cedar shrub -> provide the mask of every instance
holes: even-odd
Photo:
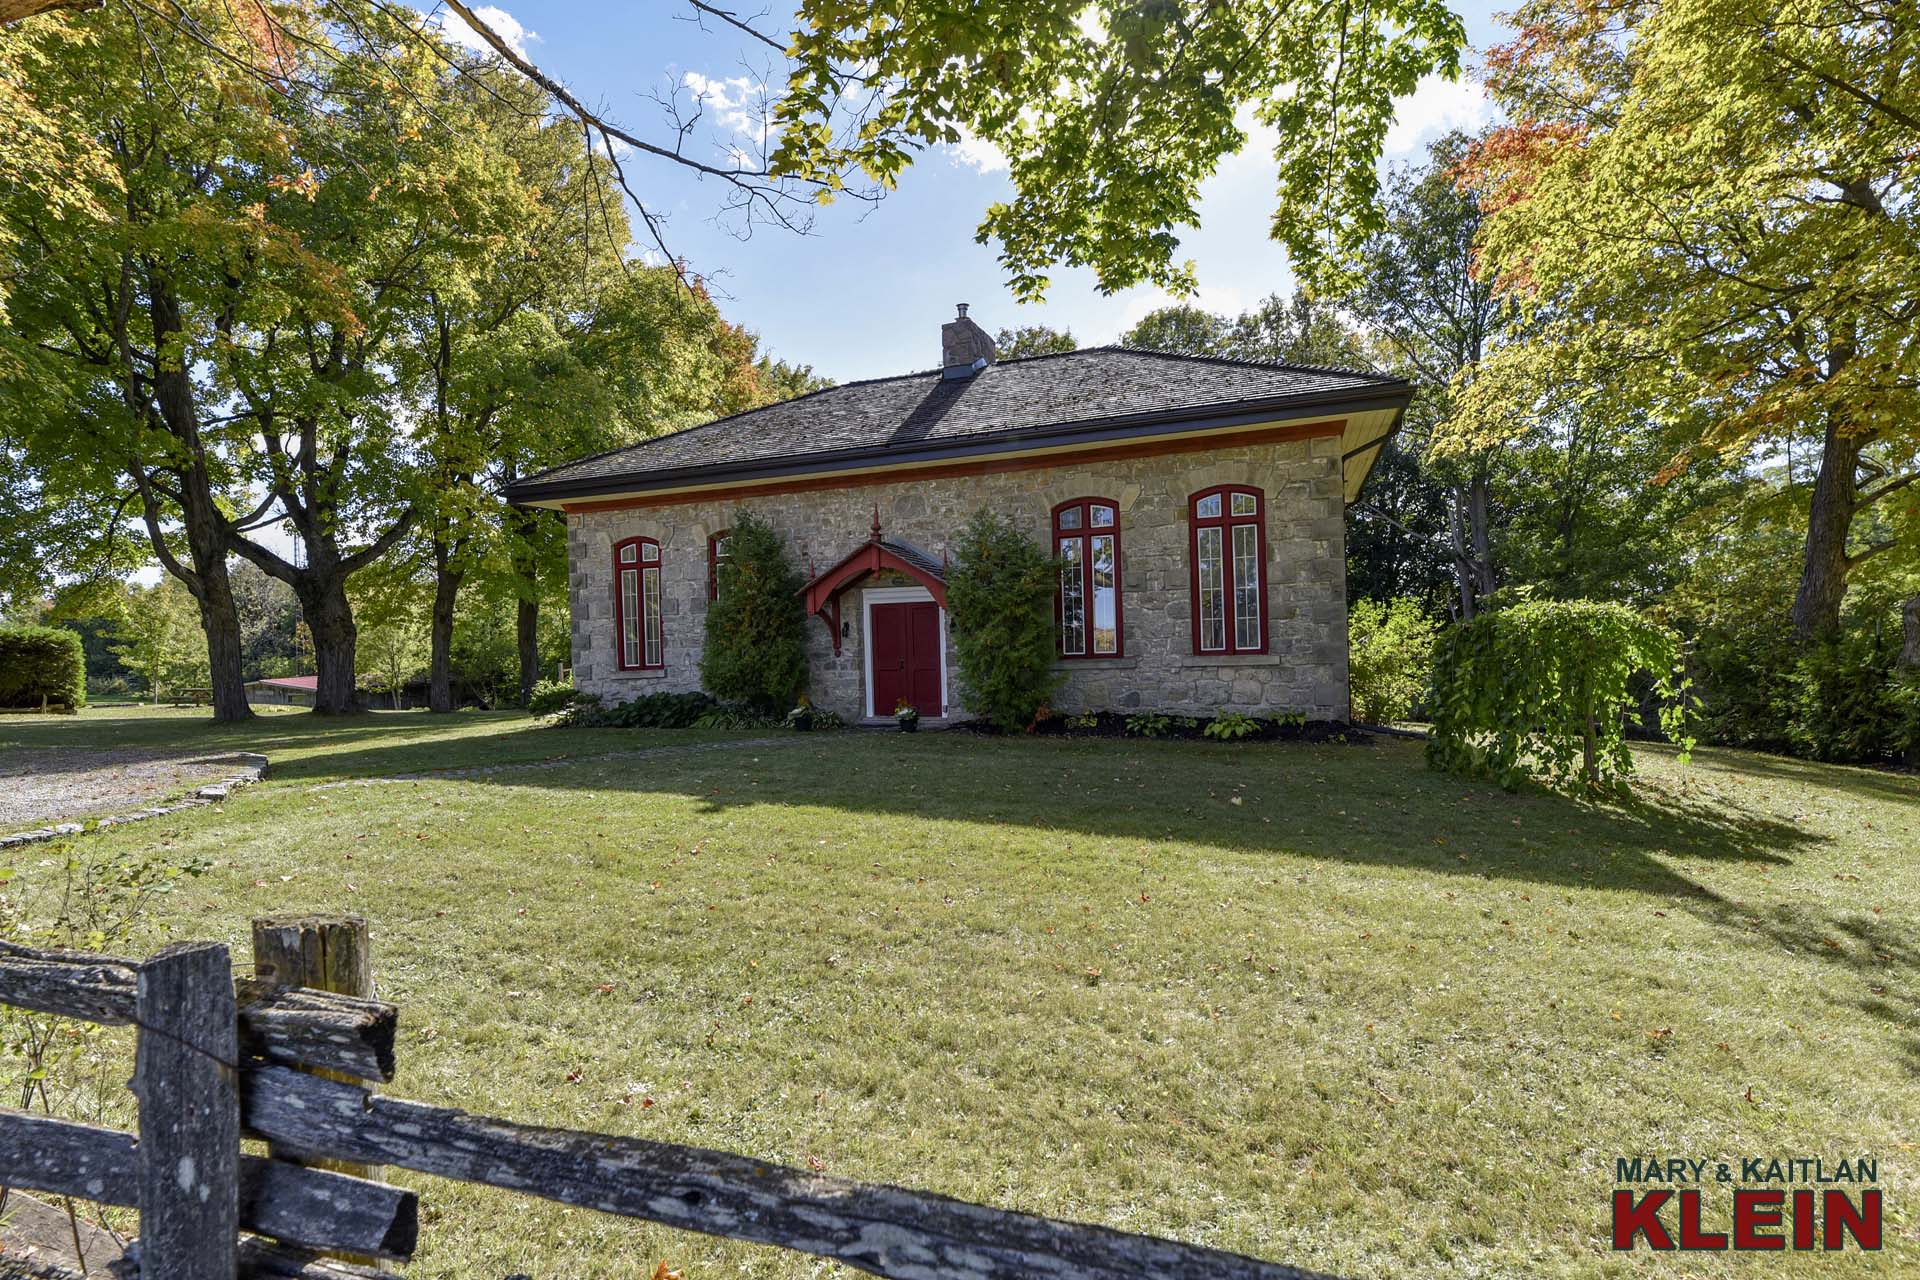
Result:
[[[720,702],[739,702],[768,715],[784,714],[807,687],[809,671],[805,637],[805,616],[800,594],[805,584],[773,528],[748,510],[738,511],[728,536],[728,556],[717,568],[718,597],[707,608],[700,670],[704,689]]]
[[[1054,667],[1056,649],[1053,604],[1061,566],[1009,520],[983,507],[964,526],[948,576],[947,605],[956,647],[965,705],[1003,731],[1024,728],[1047,706],[1062,679]]]

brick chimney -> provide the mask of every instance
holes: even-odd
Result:
[[[950,379],[968,379],[995,360],[995,347],[992,337],[968,316],[968,304],[962,303],[957,306],[957,318],[942,325],[942,355],[943,377]]]

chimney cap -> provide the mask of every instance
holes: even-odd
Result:
[[[968,313],[968,303],[962,302],[957,304],[957,316],[964,319]]]

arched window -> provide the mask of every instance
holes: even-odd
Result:
[[[710,536],[708,540],[708,578],[709,600],[717,600],[719,596],[719,572],[721,565],[729,558],[728,545],[730,530],[722,530]]]
[[[1056,605],[1060,656],[1066,659],[1123,657],[1120,575],[1120,535],[1117,504],[1105,498],[1082,498],[1060,504],[1053,511],[1054,549],[1063,564]]]
[[[657,541],[638,536],[618,542],[614,548],[617,665],[620,670],[660,669],[664,666],[661,618],[661,556]]]
[[[1266,653],[1268,645],[1264,497],[1262,491],[1250,486],[1228,485],[1202,491],[1192,496],[1190,514],[1193,647],[1197,654],[1239,654]]]

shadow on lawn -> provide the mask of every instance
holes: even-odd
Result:
[[[1697,756],[1691,766],[1709,774],[1725,775],[1740,774],[1775,781],[1840,790],[1869,801],[1897,803],[1920,808],[1920,776],[1859,766],[1834,765],[1754,752],[1743,752],[1733,760],[1716,754]]]
[[[552,752],[551,739],[534,741],[535,723],[516,712],[434,715],[424,712],[378,712],[336,718],[295,710],[258,710],[252,720],[235,724],[216,723],[206,716],[152,714],[143,709],[113,708],[73,717],[0,717],[0,768],[11,750],[31,754],[34,772],[83,772],[100,767],[99,753],[112,752],[134,759],[192,758],[243,751],[266,754],[273,780],[290,780],[433,768],[447,764],[450,755],[472,764]],[[481,735],[449,741],[448,732],[513,720],[523,720],[529,736],[509,732],[497,740]]]
[[[1425,770],[1415,747],[1397,743],[1356,746],[1071,743],[926,735],[919,738],[825,735],[749,752],[667,754],[640,762],[609,758],[556,769],[502,772],[476,781],[551,789],[696,795],[709,812],[772,804],[829,808],[853,814],[1016,826],[1112,840],[1183,840],[1245,857],[1278,854],[1430,872],[1711,899],[1713,895],[1680,872],[1679,863],[1787,864],[1793,851],[1820,843],[1820,837],[1760,814],[1664,796],[1593,805],[1542,792],[1515,794]]]

